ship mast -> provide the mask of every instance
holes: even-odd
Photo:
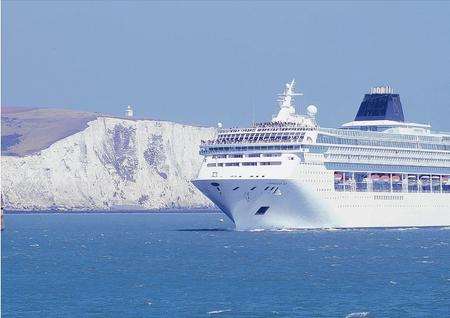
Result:
[[[282,94],[278,94],[279,97],[277,101],[278,101],[280,108],[278,115],[272,121],[285,121],[295,114],[294,96],[301,96],[304,94],[295,92],[295,78],[290,83],[286,83],[285,88]]]

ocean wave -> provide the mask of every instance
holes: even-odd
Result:
[[[297,232],[301,230],[298,229],[283,228],[281,229],[275,229],[271,231],[280,232]]]
[[[325,228],[317,229],[317,231],[326,232],[366,232],[374,229],[369,228],[354,228],[328,227],[329,228]],[[369,234],[371,234],[370,232]]]
[[[369,312],[355,312],[351,313],[345,316],[345,318],[356,318],[365,317],[369,317]]]
[[[225,309],[221,310],[216,310],[210,311],[206,314],[210,315],[219,314],[226,312],[230,312],[232,310],[230,309]]]
[[[403,227],[399,228],[391,228],[388,230],[393,231],[405,231],[418,230],[421,228],[415,227]]]

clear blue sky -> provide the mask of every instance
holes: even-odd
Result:
[[[228,126],[248,124],[252,118],[252,103],[256,110],[256,120],[268,120],[276,110],[275,100],[284,83],[296,77],[299,89],[306,95],[297,100],[297,108],[304,109],[304,105],[313,103],[319,106],[319,121],[322,126],[333,126],[353,119],[364,93],[373,85],[390,84],[401,94],[407,120],[432,123],[435,129],[450,131],[450,2],[267,2],[165,2],[121,1],[76,2],[2,1],[2,106],[22,106],[59,107],[122,114],[126,103],[134,105],[137,115],[200,125],[213,125],[219,121]]]

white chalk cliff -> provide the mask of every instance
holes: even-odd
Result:
[[[2,156],[1,162],[2,192],[3,203],[6,209],[21,210],[108,210],[122,207],[126,210],[135,209],[159,209],[212,207],[212,203],[197,190],[190,182],[196,175],[203,159],[198,153],[198,147],[202,139],[209,139],[215,134],[215,129],[190,126],[170,122],[146,120],[130,120],[117,118],[99,117],[87,123],[87,128],[55,142],[47,148],[29,156]]]

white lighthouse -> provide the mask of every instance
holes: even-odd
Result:
[[[125,111],[125,116],[128,117],[133,117],[133,109],[131,105],[128,105]]]

